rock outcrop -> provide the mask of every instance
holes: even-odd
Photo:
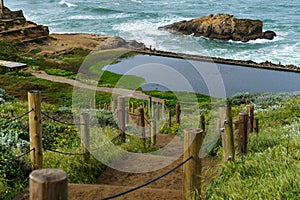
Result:
[[[178,22],[165,26],[159,27],[159,29],[168,30],[172,32],[186,34],[186,35],[201,36],[206,37],[211,39],[228,40],[241,41],[246,42],[250,40],[261,39],[267,39],[272,40],[276,35],[276,33],[272,31],[263,32],[263,22],[259,20],[243,19],[236,19],[233,15],[225,14],[210,14],[212,15],[202,17],[187,21],[186,20]]]
[[[39,25],[30,21],[27,21],[24,16],[22,11],[21,10],[17,11],[12,11],[7,8],[8,7],[3,7],[3,13],[1,14],[0,23],[0,39],[4,40],[8,40],[10,41],[14,40],[22,42],[26,42],[35,40],[48,38],[49,34],[49,31],[47,26]]]

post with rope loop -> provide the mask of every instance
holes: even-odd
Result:
[[[30,152],[30,156],[31,164],[33,169],[42,169],[43,167],[43,162],[42,141],[42,125],[41,104],[41,92],[36,90],[34,90],[28,92],[28,99],[29,111],[33,111],[29,113],[29,125],[30,145],[30,149],[34,150]]]
[[[232,117],[231,106],[229,105],[223,105],[225,106],[220,106],[219,111],[219,125],[220,129],[219,129],[222,135],[222,141],[223,151],[224,161],[226,162],[229,160],[234,160],[234,153],[235,155],[234,146],[234,141],[233,130]]]
[[[138,116],[139,114],[138,118],[139,116],[138,121],[138,125],[140,130],[141,136],[141,140],[144,146],[146,145],[146,141],[145,128],[144,110],[144,108],[143,107],[139,107],[138,110]]]
[[[123,96],[119,96],[118,99],[117,111],[118,125],[119,134],[120,134],[121,143],[125,143],[126,138],[125,133],[125,97]]]
[[[247,130],[248,118],[248,114],[245,112],[240,112],[239,115],[239,123],[238,144],[238,149],[239,153],[243,153],[242,154],[246,153],[247,149]]]
[[[201,159],[199,156],[203,140],[203,130],[201,129],[188,129],[184,130],[184,150],[183,159],[184,161],[192,157],[193,158],[183,165],[183,199],[186,200],[192,199],[191,193],[196,190],[198,190],[199,194],[201,193],[201,172],[202,168],[201,163]]]
[[[80,115],[80,126],[81,142],[81,146],[83,153],[83,160],[86,162],[88,162],[90,158],[90,152],[89,154],[90,144],[90,140],[89,123],[89,115],[88,113],[84,113]]]

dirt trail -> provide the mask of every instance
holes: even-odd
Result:
[[[58,76],[50,75],[47,74],[43,71],[36,72],[34,71],[30,71],[31,74],[38,78],[44,79],[55,82],[66,83],[78,88],[84,88],[92,90],[105,92],[133,98],[140,99],[148,100],[149,98],[149,96],[145,94],[140,91],[136,91],[127,89],[117,88],[99,87],[91,85],[86,84],[78,81],[77,80],[73,80]],[[161,99],[152,97],[152,101],[158,102],[161,102]]]
[[[180,139],[173,135],[167,134],[157,134],[157,145],[162,148],[168,145],[167,151],[162,151],[159,158],[163,164],[163,162],[172,160],[168,166],[149,172],[143,173],[130,173],[109,168],[98,178],[98,183],[93,185],[69,184],[68,191],[68,200],[92,200],[104,198],[125,191],[134,187],[145,183],[163,174],[181,163],[183,160],[182,156],[174,159],[174,152],[183,152],[183,147],[176,142],[171,144],[170,141],[179,141]],[[125,195],[115,198],[117,200],[157,200],[182,199],[182,185],[183,179],[182,166],[181,166],[167,176],[147,186]],[[139,91],[134,91],[125,89],[115,88],[98,87],[82,83],[78,81],[56,76],[49,75],[44,72],[31,72],[35,77],[57,82],[66,83],[75,87],[79,87],[94,90],[102,91],[134,98],[147,100],[150,97]],[[156,159],[159,157],[144,156],[146,157],[132,158],[124,157],[114,164],[125,167],[135,167],[135,163],[146,163],[145,166],[152,164],[151,158]],[[218,165],[217,161],[213,161],[209,158],[204,158],[202,161],[204,181],[208,182],[215,174],[208,173],[204,170],[208,168],[214,168]],[[161,99],[153,98],[153,101],[161,102]]]
[[[183,160],[182,156],[175,160],[176,161],[161,169],[155,171],[144,173],[130,173],[119,171],[115,169],[109,168],[99,177],[98,182],[99,185],[69,185],[69,200],[76,200],[85,199],[90,200],[95,199],[99,199],[111,196],[127,190],[145,183],[161,175],[180,164]],[[115,198],[117,200],[156,200],[182,199],[183,168],[181,166],[171,173],[155,182],[148,185],[142,188],[122,196]],[[206,168],[215,168],[218,163],[208,158],[204,158],[202,161],[204,181],[207,182],[215,175],[206,172]],[[170,143],[176,136],[168,134],[157,134],[157,140],[158,144],[161,148]],[[123,165],[129,165],[130,160],[124,159],[120,159],[118,164]],[[146,156],[143,161],[142,157],[137,161],[151,165],[151,163]],[[182,147],[173,146],[170,150],[175,150]],[[135,166],[133,163],[132,165],[133,169]]]

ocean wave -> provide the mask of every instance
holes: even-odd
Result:
[[[67,2],[63,0],[62,0],[58,3],[62,5],[66,5],[68,7],[76,7],[77,5]]]
[[[101,20],[105,19],[103,20],[112,19],[120,19],[132,17],[135,15],[132,14],[121,13],[117,14],[103,15],[78,15],[70,16],[66,19],[73,20]]]

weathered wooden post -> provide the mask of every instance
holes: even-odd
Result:
[[[160,108],[159,104],[156,104],[155,118],[156,121],[159,121],[160,119]]]
[[[202,115],[200,117],[200,129],[204,130],[202,131],[205,132],[205,117],[206,116]]]
[[[179,124],[180,124],[180,117],[181,111],[180,104],[177,104],[176,107],[176,123]]]
[[[259,119],[258,118],[254,118],[253,123],[253,132],[258,134],[259,130]]]
[[[103,109],[102,108],[102,102],[100,100],[98,106],[99,106],[99,110]]]
[[[152,117],[152,98],[153,97],[149,96],[148,103],[148,112],[150,117]]]
[[[126,124],[125,119],[125,97],[123,96],[119,96],[118,99],[117,113],[118,121],[118,128],[121,140],[121,143],[125,143],[126,136],[125,135],[125,128]]]
[[[146,142],[145,127],[144,111],[144,108],[143,107],[139,107],[138,110],[139,119],[138,120],[138,125],[140,130],[141,136],[141,140],[145,147]]]
[[[234,143],[233,130],[232,121],[231,106],[227,105],[220,107],[220,118],[221,126],[223,123],[224,129],[222,133],[222,143],[224,156],[224,160],[225,162],[229,160],[234,160]],[[224,118],[224,122],[223,120]]]
[[[113,98],[111,98],[111,110],[114,114],[115,112],[115,111],[117,108],[117,99]]]
[[[133,101],[131,104],[131,112],[134,113],[135,109]]]
[[[246,111],[248,114],[248,133],[252,133],[253,131],[253,127],[254,111],[254,105],[247,105],[246,107]]]
[[[90,144],[90,140],[89,123],[89,115],[88,113],[84,113],[80,115],[80,124],[81,142],[81,146],[83,153],[83,160],[86,162],[88,162],[90,158],[90,152],[89,154]]]
[[[166,113],[166,100],[162,100],[162,117],[164,120]]]
[[[203,130],[199,129],[188,129],[184,131],[184,150],[183,161],[185,161],[191,157],[193,158],[183,165],[183,176],[184,180],[183,185],[183,199],[188,200],[192,199],[191,192],[192,192],[197,189],[200,195],[201,193],[201,159],[199,156],[203,140]]]
[[[169,108],[168,111],[168,127],[171,131],[172,123],[172,117],[171,108]]]
[[[93,99],[90,99],[90,109],[93,109]]]
[[[151,118],[150,123],[151,130],[150,132],[151,144],[154,145],[156,144],[156,132],[157,134],[156,125],[156,121],[152,119]]]
[[[3,0],[0,0],[0,18],[3,18],[4,16],[4,4]]]
[[[248,114],[245,112],[240,112],[239,115],[239,125],[238,142],[238,149],[239,153],[243,153],[242,154],[246,153],[247,149],[247,134]]]
[[[29,175],[30,181],[29,185],[30,195],[30,200],[67,200],[68,198],[68,188],[67,175],[64,171],[57,169],[39,169],[41,170],[36,170],[30,173],[30,177]]]
[[[42,126],[41,105],[41,92],[39,91],[34,90],[28,92],[28,99],[29,111],[31,111],[29,114],[29,125],[30,145],[30,150],[32,150],[30,153],[30,158],[33,170],[34,169],[42,169],[43,167],[43,162],[42,141]]]

